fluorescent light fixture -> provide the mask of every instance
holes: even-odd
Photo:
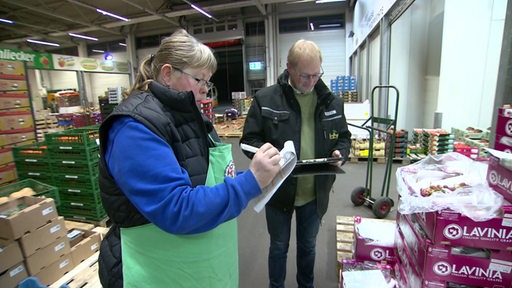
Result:
[[[126,47],[128,45],[124,43],[122,43],[120,41],[119,45],[122,46]]]
[[[76,37],[89,40],[98,41],[98,38],[88,36],[74,33],[68,33],[68,35],[75,37]]]
[[[198,7],[193,4],[190,4],[191,7],[201,13],[209,18],[213,18],[213,16],[209,14],[205,11],[202,9]]]
[[[30,39],[28,39],[25,41],[32,43],[44,45],[58,47],[60,47],[60,45],[56,43],[42,41]]]
[[[310,28],[313,32],[315,29],[314,24],[311,22],[309,24],[310,26]],[[321,25],[320,27],[322,27]]]
[[[92,52],[100,53],[104,53],[106,51],[97,49],[92,49]]]
[[[10,20],[6,19],[0,18],[0,22],[11,24],[14,24],[14,22]]]
[[[108,16],[124,21],[129,21],[129,19],[123,17],[109,12],[107,11],[101,10],[103,9],[96,8],[96,10],[97,12],[102,14]]]
[[[346,2],[346,0],[316,0],[315,3],[320,4],[326,3],[339,2]]]
[[[336,27],[340,27],[341,25],[340,23],[336,23],[334,24],[322,24],[318,26],[321,28],[325,28]]]

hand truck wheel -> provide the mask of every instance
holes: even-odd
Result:
[[[392,200],[390,198],[384,197],[385,198],[380,198],[378,199],[373,203],[372,210],[375,216],[380,219],[385,218],[389,213],[394,204]]]
[[[351,199],[352,203],[356,206],[360,206],[364,204],[366,201],[366,196],[368,195],[369,191],[367,188],[363,187],[357,187],[352,191],[351,195]]]

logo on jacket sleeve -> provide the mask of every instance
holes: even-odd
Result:
[[[234,162],[231,160],[226,167],[224,175],[226,177],[228,176],[232,178],[236,177],[236,170]]]

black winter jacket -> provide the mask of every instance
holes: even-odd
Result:
[[[243,135],[240,142],[257,147],[269,142],[279,149],[283,148],[285,142],[289,140],[294,142],[296,151],[300,160],[301,113],[299,104],[295,97],[293,89],[288,83],[289,75],[286,69],[278,78],[278,83],[262,89],[255,94],[244,125]],[[333,95],[320,78],[314,88],[318,96],[315,111],[315,158],[330,157],[334,150],[339,150],[346,160],[349,154],[351,143],[351,134],[348,128],[344,112],[343,98]],[[294,207],[295,195],[297,187],[297,177],[288,177],[271,199],[267,205],[289,212]],[[335,180],[335,175],[316,175],[315,180],[315,185],[317,204],[317,213],[321,217],[326,213],[329,199],[329,193]],[[252,153],[243,151],[249,157],[253,157]]]
[[[124,227],[132,227],[146,224],[149,222],[134,206],[117,186],[109,173],[104,158],[109,129],[117,117],[124,116],[129,116],[140,122],[158,136],[168,142],[181,166],[185,168],[189,174],[193,187],[205,184],[207,174],[209,155],[208,149],[211,145],[211,140],[208,136],[208,132],[215,141],[220,141],[210,121],[200,113],[196,106],[194,96],[191,92],[178,92],[170,89],[156,82],[151,82],[149,92],[131,95],[114,109],[113,113],[107,117],[100,127],[100,156],[99,171],[101,198],[104,207],[113,224],[101,244],[99,260],[99,273],[101,284],[105,287],[123,287],[121,252],[120,235],[119,228]],[[127,153],[136,153],[136,151],[127,151]]]

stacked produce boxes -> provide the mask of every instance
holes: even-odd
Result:
[[[440,288],[453,287],[512,287],[512,245],[510,239],[510,215],[512,208],[507,201],[501,206],[501,197],[486,184],[482,177],[485,165],[454,152],[445,155],[430,157],[415,164],[398,168],[397,173],[397,185],[400,195],[400,207],[397,214],[396,246],[400,271],[395,268],[398,283],[407,283],[406,287]]]
[[[407,157],[408,151],[408,131],[404,130],[399,130],[395,132],[394,154],[392,158],[396,159],[397,158],[399,159]],[[388,151],[390,151],[390,147],[392,140],[392,136],[393,130],[392,132],[391,130],[386,139],[386,156],[389,157],[388,155]]]
[[[67,218],[81,220],[100,221],[106,218],[106,214],[101,204],[98,179],[99,147],[98,136],[99,138],[98,126],[87,126],[89,127],[77,128],[60,132],[47,134],[45,138],[48,148],[49,161],[52,172],[53,183],[59,190],[61,202],[59,209],[59,214]]]

